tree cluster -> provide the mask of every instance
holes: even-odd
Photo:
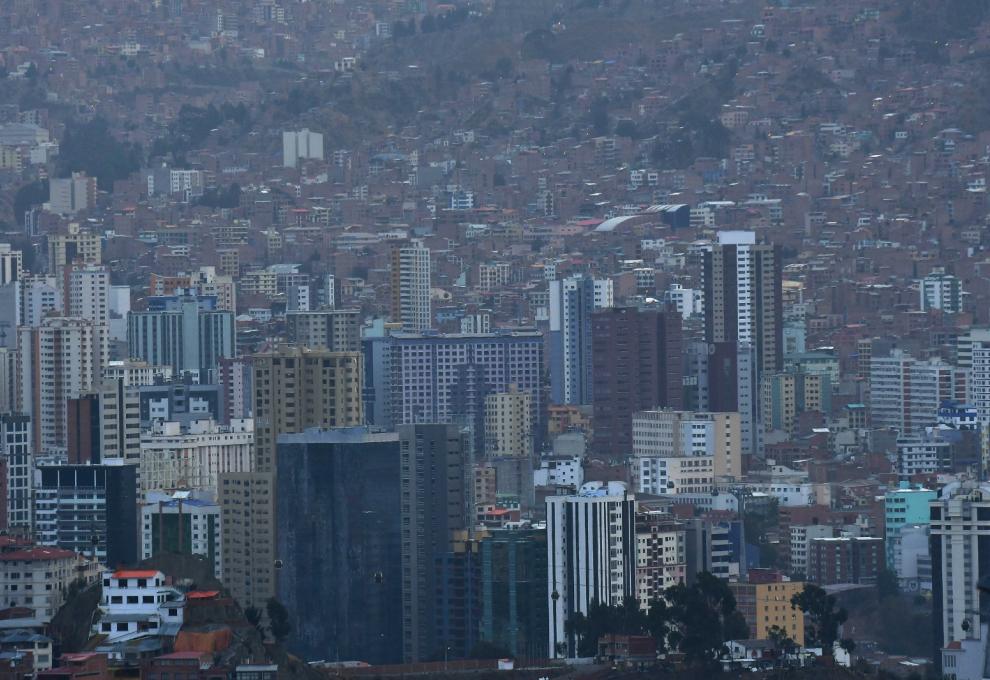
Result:
[[[124,179],[140,168],[143,158],[143,153],[140,145],[120,141],[111,133],[109,125],[105,119],[98,117],[85,122],[72,122],[67,125],[65,133],[59,145],[59,159],[58,174],[64,178],[74,172],[82,171],[97,178],[98,187],[102,190],[112,191],[115,180]]]
[[[707,572],[701,572],[692,585],[678,584],[664,591],[663,597],[650,602],[648,610],[644,611],[633,597],[619,605],[609,606],[596,602],[592,603],[587,614],[576,613],[566,623],[566,632],[575,639],[578,656],[596,656],[599,637],[610,634],[642,634],[652,636],[657,643],[659,652],[676,651],[683,654],[687,663],[698,666],[716,665],[727,640],[747,638],[749,632],[743,616],[736,608],[736,601],[727,583]]]

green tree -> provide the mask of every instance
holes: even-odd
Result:
[[[900,591],[899,583],[896,573],[888,567],[879,572],[876,585],[877,589],[878,599],[883,600],[889,597],[895,597],[899,595]]]
[[[680,583],[666,590],[665,598],[669,604],[673,624],[668,640],[672,647],[676,646],[684,654],[687,662],[700,666],[714,666],[722,653],[724,641],[749,637],[748,628],[741,613],[737,611],[735,599],[727,583],[707,572],[700,572],[691,587]]]
[[[86,122],[69,122],[59,148],[59,164],[58,171],[61,176],[68,176],[73,172],[83,171],[97,179],[98,186],[101,190],[112,191],[114,182],[127,177],[139,168],[143,160],[143,154],[139,145],[119,141],[111,132],[107,120],[98,117]]]
[[[791,601],[792,607],[799,609],[810,619],[810,625],[806,627],[805,634],[806,643],[810,646],[819,645],[823,648],[823,655],[831,655],[838,636],[839,627],[847,620],[848,614],[844,608],[838,608],[835,597],[826,593],[822,588],[813,584],[806,584],[801,592],[793,596]]]
[[[591,105],[589,115],[591,124],[596,136],[602,136],[608,134],[609,130],[609,98],[602,96],[594,100]]]
[[[288,611],[283,604],[274,598],[270,598],[267,603],[266,608],[269,620],[269,628],[277,643],[283,642],[291,632],[292,628]]]
[[[244,612],[245,617],[249,623],[253,626],[263,635],[263,631],[261,623],[262,621],[262,613],[260,609],[252,606],[245,609]]]
[[[34,206],[40,205],[49,200],[49,184],[47,180],[37,180],[19,188],[15,194],[13,206],[15,217],[19,225],[23,225],[25,212]]]

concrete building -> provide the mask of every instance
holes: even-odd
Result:
[[[230,590],[231,595],[243,608],[254,607],[264,610],[268,600],[275,596],[275,476],[269,472],[242,472],[220,474],[219,502],[221,507],[221,532],[224,538],[221,547],[221,566],[225,584]]]
[[[810,542],[820,538],[832,538],[835,534],[835,530],[832,526],[815,524],[814,525],[794,524],[789,527],[789,553],[788,557],[789,573],[793,576],[807,576],[809,568]]]
[[[13,249],[9,243],[0,243],[0,286],[6,285],[21,279],[23,271],[23,254],[21,250]]]
[[[277,481],[277,555],[283,567],[278,571],[278,598],[288,609],[293,630],[287,647],[306,659],[360,659],[374,664],[397,663],[402,659],[403,571],[401,524],[402,511],[400,436],[394,433],[372,433],[361,427],[332,430],[310,430],[301,434],[283,434],[279,439]]]
[[[49,180],[49,188],[50,196],[49,201],[45,206],[47,210],[56,214],[66,216],[72,215],[95,207],[96,199],[97,181],[95,177],[89,177],[83,172],[73,172],[69,178],[53,178]]]
[[[63,307],[62,286],[58,284],[55,276],[31,275],[25,275],[19,282],[20,294],[19,325],[26,326],[40,326],[43,319],[51,313],[58,314],[63,313]]]
[[[400,324],[403,331],[410,332],[420,332],[433,328],[433,322],[431,302],[431,273],[430,250],[419,241],[414,240],[408,244],[394,248],[391,255],[391,320]]]
[[[704,296],[705,330],[704,337],[709,346],[709,385],[707,410],[724,412],[739,411],[744,455],[758,452],[762,447],[761,441],[759,387],[764,374],[783,370],[783,336],[782,265],[779,247],[756,243],[755,232],[720,231],[716,242],[703,253],[702,274]]]
[[[859,536],[817,537],[808,541],[808,557],[807,580],[820,585],[852,584],[871,585],[876,584],[878,577],[885,567],[883,538]]]
[[[325,349],[337,352],[354,352],[361,351],[361,318],[359,309],[323,309],[325,310],[290,312],[286,314],[286,336],[289,343],[315,349]]]
[[[956,314],[962,312],[964,295],[960,278],[940,270],[926,276],[919,281],[919,297],[921,312],[934,309],[950,314]]]
[[[588,486],[576,496],[552,496],[547,498],[547,544],[549,607],[549,630],[548,651],[553,658],[577,656],[577,639],[565,630],[565,624],[574,613],[587,613],[592,601],[612,606],[635,594],[636,557],[635,524],[636,501],[619,482]]]
[[[985,598],[977,588],[977,584],[990,573],[990,563],[985,558],[990,552],[990,484],[966,481],[950,483],[943,488],[938,498],[930,502],[932,584],[934,601],[936,660],[938,665],[946,651],[953,647],[960,651],[970,650],[977,643],[981,669],[987,644],[987,619],[986,608],[982,603]],[[953,672],[950,665],[941,669],[946,672]]]
[[[832,383],[828,375],[792,371],[764,375],[761,386],[762,413],[764,432],[780,431],[790,434],[794,433],[798,416],[807,412],[816,412],[825,415],[831,413]]]
[[[894,350],[887,356],[872,356],[870,360],[869,400],[871,423],[874,428],[892,429],[905,436],[913,435],[937,422],[939,406],[946,401],[965,402],[967,381],[965,372],[939,359],[921,361],[900,350]]]
[[[740,480],[743,475],[739,413],[714,413],[665,410],[636,412],[633,417],[633,478],[637,491],[652,494],[706,493],[713,490],[716,478]]]
[[[124,387],[134,387],[159,383],[166,383],[172,381],[173,373],[171,366],[161,365],[153,365],[143,361],[127,360],[121,361],[110,361],[104,366],[103,373],[104,380],[121,381]]]
[[[894,570],[900,576],[904,569],[901,546],[901,532],[904,527],[910,526],[927,525],[929,521],[929,504],[937,498],[937,491],[920,488],[912,488],[907,482],[902,482],[898,488],[887,491],[884,497],[884,535],[887,567]]]
[[[65,453],[68,440],[66,401],[91,391],[100,383],[102,370],[108,359],[106,352],[105,328],[86,320],[66,317],[45,317],[39,326],[18,328],[18,378],[19,386],[18,407],[21,412],[31,417],[34,430],[32,438],[41,453]]]
[[[539,331],[520,329],[489,334],[414,334],[397,332],[388,337],[385,352],[379,356],[381,363],[372,369],[381,377],[381,389],[376,388],[375,398],[387,401],[390,414],[386,427],[402,424],[445,422],[470,427],[474,451],[484,451],[484,401],[488,394],[507,393],[513,384],[520,393],[529,393],[533,423],[539,423],[542,411],[541,390],[543,339]],[[541,429],[538,425],[535,429],[537,438]]]
[[[31,443],[31,434],[30,419],[26,416],[7,413],[0,415],[0,458],[5,476],[2,481],[5,489],[6,503],[2,509],[4,516],[0,525],[3,529],[30,532],[33,526],[33,491],[34,449]]]
[[[305,129],[297,131],[286,131],[282,132],[283,150],[283,167],[297,168],[299,161],[308,159],[319,160],[324,160],[324,139],[322,134]]]
[[[153,634],[164,635],[170,627],[177,632],[184,619],[186,600],[184,593],[175,587],[166,584],[165,573],[152,569],[119,569],[104,572],[101,598],[98,608],[100,615],[93,625],[92,634],[104,636],[106,643],[122,642]]]
[[[115,566],[133,564],[137,561],[137,474],[135,465],[118,464],[39,466],[35,472],[35,532],[39,544],[63,548],[94,557],[104,564]]]
[[[200,555],[209,559],[213,564],[215,578],[223,580],[221,553],[222,549],[222,527],[220,506],[214,499],[217,493],[213,490],[207,495],[188,490],[181,490],[169,493],[158,491],[149,492],[141,509],[141,560],[147,560],[158,554],[177,553]]]
[[[675,521],[671,516],[664,512],[641,508],[636,516],[636,597],[642,608],[648,610],[653,602],[662,597],[666,589],[679,583],[687,583],[687,531],[683,523]]]
[[[221,401],[221,412],[220,421],[227,424],[234,418],[253,418],[253,361],[249,356],[235,359],[225,359],[221,360],[218,373]]]
[[[142,433],[140,441],[139,500],[144,500],[149,492],[157,490],[190,489],[215,495],[219,486],[220,476],[226,473],[252,472],[254,457],[254,425],[251,419],[236,419],[227,425],[220,425],[211,420],[192,421],[184,428],[180,422],[156,421],[149,430]]]
[[[510,391],[504,393],[490,394],[485,397],[485,456],[489,458],[512,457],[522,457],[531,460],[534,454],[534,433],[533,412],[531,404],[532,397],[530,393],[516,391],[515,387],[510,385]]]
[[[766,583],[738,582],[730,582],[729,586],[736,600],[737,609],[745,618],[751,638],[761,640],[769,639],[771,629],[778,628],[782,631],[799,646],[803,646],[805,641],[803,613],[791,605],[791,599],[803,590],[805,583],[801,581],[786,581],[781,578]]]
[[[213,298],[198,298],[193,295],[162,299],[159,309],[128,313],[128,347],[130,356],[153,364],[170,366],[175,374],[187,373],[197,377],[200,383],[214,382],[220,359],[235,357],[233,312],[216,310]]]
[[[75,263],[91,265],[98,265],[102,263],[102,240],[100,234],[82,230],[78,222],[70,222],[65,233],[50,234],[47,238],[48,244],[48,263],[47,274],[61,281],[63,268],[68,265]]]
[[[297,433],[313,427],[324,428],[351,427],[363,424],[362,377],[361,354],[354,352],[336,352],[295,347],[281,347],[272,352],[253,356],[253,369],[255,440],[255,455],[254,470],[261,472],[274,472],[278,435],[285,433]]]
[[[64,296],[66,303],[66,315],[86,319],[97,325],[105,326],[109,332],[110,321],[110,273],[106,268],[96,265],[74,264],[66,267],[66,288]]]
[[[88,583],[93,583],[96,563],[70,550],[47,546],[27,545],[11,544],[0,551],[0,590],[3,594],[0,603],[5,608],[23,608],[30,611],[29,616],[19,621],[20,625],[34,628],[47,625],[67,599],[70,584],[79,578]]]
[[[633,446],[632,420],[634,412],[656,408],[681,408],[683,404],[683,362],[681,318],[675,311],[630,307],[615,307],[593,313],[591,322],[592,344],[596,349],[592,359],[594,422],[593,450],[600,455],[621,459],[630,456]]]
[[[467,491],[465,484],[468,452],[465,440],[458,427],[450,425],[406,425],[398,427],[400,460],[402,595],[403,659],[407,662],[427,661],[445,643],[435,635],[438,612],[436,608],[437,574],[436,565],[448,549],[453,533],[471,526],[467,514]]]
[[[614,304],[613,283],[608,279],[597,280],[587,276],[576,276],[565,279],[549,282],[549,334],[547,340],[551,388],[550,401],[555,404],[593,404],[593,384],[592,315],[595,310],[609,308]]]

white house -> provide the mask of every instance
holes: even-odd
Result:
[[[155,570],[118,570],[104,572],[102,600],[99,606],[99,618],[94,625],[93,633],[106,636],[106,642],[120,642],[148,635],[175,635],[184,620],[185,595],[177,589],[166,584],[166,577],[162,572]]]

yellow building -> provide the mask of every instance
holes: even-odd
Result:
[[[785,582],[757,583],[734,582],[728,583],[736,599],[737,608],[743,615],[749,628],[749,636],[753,639],[768,639],[771,628],[778,627],[799,645],[804,645],[804,622],[803,613],[791,605],[791,598],[802,591],[805,584],[799,580]]]

